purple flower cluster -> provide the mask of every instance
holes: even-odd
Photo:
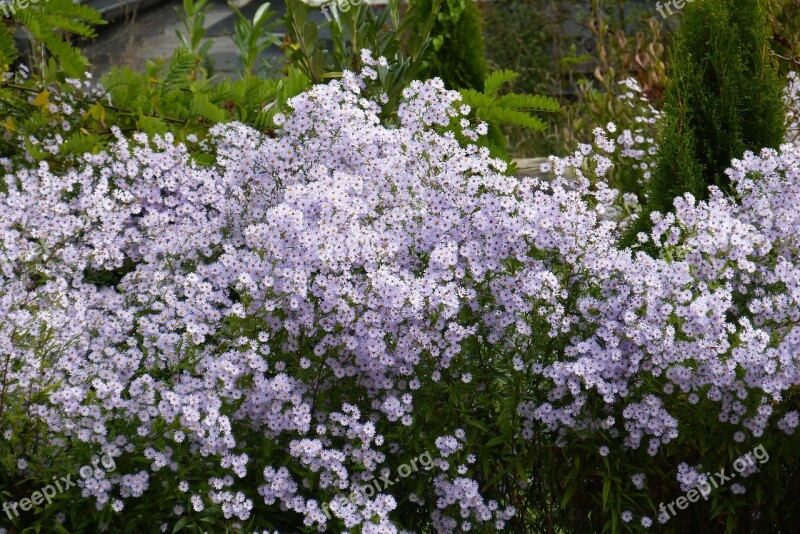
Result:
[[[619,194],[601,180],[612,164],[607,156],[621,147],[637,160],[635,131],[613,138],[614,126],[596,130],[594,142],[566,158],[550,158],[550,180],[512,177],[484,148],[460,145],[452,131],[468,111],[440,81],[416,82],[406,89],[395,129],[380,124],[380,103],[364,97],[370,75],[349,74],[294,98],[275,138],[239,124],[218,125],[194,149],[211,152],[215,163],[204,167],[171,138],[118,137],[110,152],[85,156],[76,169],[56,174],[45,165],[7,175],[0,203],[0,353],[10,360],[5,396],[34,399],[29,412],[45,424],[51,443],[83,442],[116,459],[139,454],[150,462],[149,471],[99,473],[83,493],[116,510],[150,490],[150,477],[159,471],[214,473],[180,480],[195,512],[215,505],[228,520],[248,521],[256,502],[300,515],[304,524],[324,532],[331,516],[365,532],[396,532],[391,513],[406,495],[389,488],[370,496],[356,489],[400,465],[414,444],[384,438],[414,425],[419,394],[443,380],[470,382],[468,344],[485,346],[488,357],[525,377],[536,375],[550,385],[547,401],[539,401],[532,388],[522,394],[520,432],[527,437],[540,422],[561,433],[606,429],[626,448],[645,446],[651,454],[678,436],[677,404],[702,402],[718,407],[719,418],[736,430],[759,436],[774,420],[783,392],[799,384],[800,248],[800,148],[789,145],[734,161],[729,172],[742,198],[738,205],[715,191],[707,203],[679,197],[674,215],[656,215],[651,236],[663,254],[657,258],[617,247]],[[430,437],[440,454],[430,484],[436,507],[431,519],[438,532],[502,529],[516,511],[484,498],[461,457],[465,432],[454,426]],[[797,412],[790,412],[777,424],[789,433],[798,426]],[[258,472],[260,486],[248,489],[237,481]],[[253,440],[264,441],[263,454],[253,455]]]

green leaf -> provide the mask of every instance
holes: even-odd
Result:
[[[253,18],[253,26],[257,28],[267,21],[271,16],[269,9],[270,7],[270,3],[266,2],[259,7],[256,12]],[[274,14],[274,12],[271,13]]]
[[[180,86],[185,86],[189,80],[191,74],[196,65],[196,56],[186,49],[178,48],[174,52],[169,64],[167,70],[162,87],[162,97],[170,90],[178,88]]]
[[[190,110],[193,115],[199,115],[212,122],[218,123],[226,121],[226,112],[222,109],[216,106],[210,102],[208,96],[204,94],[197,94],[193,96]]]
[[[188,524],[188,517],[184,517],[178,521],[173,529],[173,534],[180,531],[181,530]]]
[[[499,436],[494,438],[493,438],[486,443],[484,447],[492,447],[497,445],[506,443],[508,440],[503,436]]]
[[[508,124],[522,127],[536,131],[544,131],[547,127],[546,123],[537,117],[526,113],[507,108],[491,107],[492,108],[481,109],[477,110],[476,115],[483,120],[492,123]]]
[[[495,104],[495,100],[491,97],[472,89],[462,90],[459,92],[462,96],[463,103],[475,108],[483,107],[487,108],[491,107]]]
[[[8,68],[19,56],[10,27],[0,23],[0,71],[4,67]]]
[[[561,105],[554,98],[541,95],[515,94],[508,94],[499,98],[498,103],[501,106],[511,108],[518,110],[545,111],[556,112],[561,110]]]
[[[485,80],[484,92],[487,96],[491,96],[495,95],[501,86],[514,80],[520,75],[513,71],[505,69],[507,70],[498,70],[491,73]]]
[[[76,3],[72,0],[47,0],[44,11],[47,15],[52,14],[79,20],[91,25],[103,25],[107,23],[99,12],[85,3]]]
[[[102,138],[99,135],[85,134],[81,132],[76,132],[66,139],[66,140],[59,148],[60,154],[65,155],[75,154],[76,155],[80,155],[93,152],[96,147],[100,146],[102,142]]]
[[[61,67],[69,76],[78,78],[84,75],[89,65],[88,59],[78,49],[71,46],[60,36],[55,33],[53,22],[50,17],[35,9],[18,10],[13,17],[28,29],[35,39],[42,43],[52,54],[57,60]]]
[[[561,508],[565,508],[577,490],[578,485],[577,480],[572,480],[567,486],[565,493],[560,502]]]
[[[49,14],[48,19],[52,26],[53,27],[84,37],[90,38],[96,36],[96,32],[92,26],[80,20],[73,19],[59,14]]]

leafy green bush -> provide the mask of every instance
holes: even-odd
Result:
[[[434,23],[435,12],[422,13],[414,2],[402,10],[400,0],[390,0],[385,8],[376,9],[364,3],[350,5],[346,12],[340,11],[332,4],[329,8],[332,18],[330,22],[331,44],[330,48],[319,39],[319,25],[309,17],[312,8],[301,0],[286,0],[287,10],[285,21],[289,38],[285,44],[289,63],[301,71],[315,84],[342,76],[343,71],[359,72],[363,64],[362,54],[366,51],[376,58],[382,57],[388,60],[385,65],[379,65],[377,71],[380,91],[386,94],[383,119],[390,122],[395,119],[395,112],[403,91],[411,81],[422,77],[426,51],[430,44],[430,33]]]
[[[16,161],[47,161],[56,166],[68,166],[75,156],[104,149],[113,137],[112,126],[124,132],[143,132],[150,136],[170,133],[178,141],[185,140],[190,134],[202,140],[212,126],[221,122],[239,121],[265,131],[271,130],[273,114],[282,109],[288,99],[308,88],[309,80],[297,70],[291,68],[285,77],[278,79],[261,79],[250,76],[235,81],[226,79],[215,82],[196,76],[197,56],[184,49],[177,49],[169,61],[158,60],[148,62],[145,72],[137,73],[126,67],[114,68],[101,79],[102,90],[95,89],[90,82],[77,80],[59,81],[56,76],[26,76],[19,74],[0,82],[0,115],[3,119],[0,135],[0,156]],[[54,153],[47,146],[58,146]]]
[[[22,68],[15,75],[5,74],[0,80],[0,116],[3,120],[0,132],[0,155],[16,163],[47,161],[53,167],[67,167],[81,154],[106,149],[113,138],[112,126],[123,132],[143,132],[149,136],[171,134],[176,141],[185,141],[190,135],[202,140],[213,125],[222,122],[238,121],[268,132],[273,126],[272,117],[285,106],[286,101],[306,89],[310,82],[300,71],[289,66],[284,76],[273,79],[263,79],[250,75],[263,42],[269,13],[262,9],[255,28],[247,29],[241,16],[237,26],[243,49],[242,63],[247,75],[237,80],[209,78],[205,64],[211,41],[204,41],[203,21],[207,3],[184,1],[184,34],[178,33],[182,43],[169,60],[158,59],[148,62],[144,72],[136,72],[126,67],[115,67],[103,76],[98,87],[85,74],[89,62],[77,50],[64,43],[55,46],[41,41],[54,55],[39,69]],[[69,26],[82,35],[94,35],[89,23],[103,22],[98,15],[84,6],[65,9],[59,1],[51,1],[25,15],[20,9],[17,16],[27,24],[61,21],[62,27],[67,27],[64,17],[81,15],[87,26]],[[13,47],[0,61],[10,62],[20,54]],[[38,43],[39,33],[32,31],[33,41]]]
[[[86,5],[73,3],[73,0],[49,0],[40,4],[30,4],[24,8],[15,4],[9,7],[11,15],[9,22],[5,18],[0,23],[0,72],[11,66],[20,56],[14,41],[16,31],[22,27],[30,36],[32,41],[40,45],[31,48],[37,60],[38,67],[44,69],[48,59],[40,54],[40,50],[45,50],[56,59],[61,70],[68,77],[82,77],[88,66],[88,62],[79,49],[73,47],[64,37],[64,33],[80,37],[89,38],[96,36],[93,26],[105,23],[98,12]]]

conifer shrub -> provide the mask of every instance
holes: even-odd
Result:
[[[449,89],[475,89],[482,92],[487,72],[480,12],[474,0],[450,0],[441,3],[432,32],[433,37],[430,58],[430,76],[440,77]],[[421,13],[429,12],[433,7],[433,0],[419,0]]]
[[[664,106],[664,119],[656,165],[651,181],[645,189],[644,211],[633,233],[627,236],[627,241],[632,242],[637,232],[649,230],[651,224],[650,213],[671,211],[674,198],[688,192],[698,199],[708,199],[708,186],[715,185],[725,192],[731,193],[730,180],[724,172],[732,159],[741,157],[746,150],[757,151],[764,147],[777,148],[785,137],[785,127],[780,82],[769,54],[769,34],[764,7],[760,0],[708,0],[686,5],[682,22],[671,49],[672,63]]]

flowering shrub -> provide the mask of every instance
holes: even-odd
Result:
[[[468,231],[459,221],[477,204],[473,191],[513,191],[516,180],[498,173],[505,164],[431,131],[460,113],[451,103],[459,97],[434,83],[412,85],[400,112],[403,128],[389,131],[377,125],[378,105],[359,98],[361,80],[349,76],[295,99],[282,136],[271,140],[240,124],[212,128],[215,165],[208,169],[190,161],[188,147],[136,134],[131,142],[121,137],[108,154],[85,155],[83,167],[57,177],[44,167],[7,176],[2,226],[4,394],[18,414],[29,413],[47,424],[49,445],[68,455],[71,441],[87,442],[128,468],[108,477],[97,475],[83,484],[82,494],[119,512],[129,498],[142,496],[163,468],[174,472],[167,479],[191,497],[194,513],[214,505],[219,516],[247,521],[259,493],[261,504],[297,511],[309,527],[327,525],[319,497],[350,527],[375,518],[384,529],[396,499],[385,495],[341,505],[336,499],[387,467],[385,447],[397,454],[400,442],[385,436],[413,424],[413,393],[424,376],[445,371],[475,328],[457,320],[474,297],[457,282],[455,237]],[[476,521],[503,521],[513,513],[474,495],[474,481],[444,472],[436,478],[444,509],[466,502]],[[494,234],[489,210],[470,223],[484,228],[470,235],[471,262],[485,274],[490,250],[480,242]]]
[[[396,129],[380,125],[380,102],[366,97],[370,70],[313,88],[290,101],[291,113],[274,117],[280,129],[272,138],[239,123],[213,126],[205,140],[117,135],[109,151],[85,155],[74,169],[57,173],[42,165],[6,175],[0,203],[0,419],[6,491],[21,500],[54,476],[64,476],[103,454],[114,459],[114,471],[99,467],[50,507],[7,517],[15,525],[58,523],[71,530],[121,527],[134,519],[139,530],[195,528],[279,532],[345,530],[365,532],[534,530],[555,500],[580,499],[582,476],[603,473],[594,525],[653,524],[651,483],[659,479],[647,456],[670,460],[667,489],[678,489],[678,454],[684,453],[711,421],[714,439],[743,454],[751,437],[790,436],[799,422],[791,401],[800,378],[796,359],[800,294],[796,205],[800,200],[800,149],[790,145],[732,162],[729,175],[742,199],[738,205],[714,190],[708,202],[679,197],[674,215],[656,216],[650,240],[661,250],[660,258],[619,248],[618,193],[603,182],[618,144],[603,131],[568,159],[551,158],[549,181],[507,176],[505,162],[489,158],[487,149],[460,145],[453,131],[470,110],[438,80],[413,83],[404,91]],[[568,456],[547,466],[543,454],[559,456],[555,444]],[[431,458],[410,477],[410,459]],[[80,502],[97,505],[90,519]],[[189,156],[205,151],[207,166]]]

